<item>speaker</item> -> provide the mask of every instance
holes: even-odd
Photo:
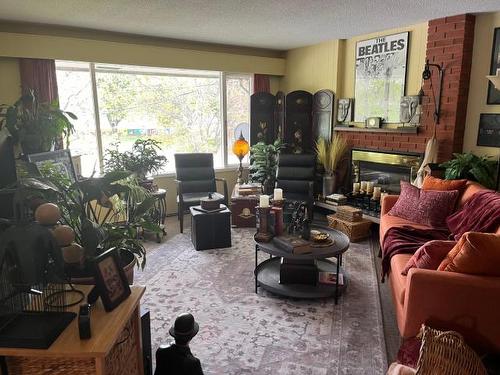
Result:
[[[321,90],[315,93],[313,97],[313,108],[312,119],[313,137],[315,141],[321,137],[327,140],[331,140],[332,134],[334,92],[326,89],[325,90]]]
[[[141,331],[142,341],[143,359],[144,375],[153,375],[152,356],[151,336],[150,319],[150,311],[142,308],[140,313],[141,317]]]
[[[274,139],[283,141],[284,137],[285,115],[285,95],[282,91],[278,91],[276,94],[275,118],[275,126]]]
[[[250,135],[250,145],[253,145],[259,142],[264,142],[268,144],[274,141],[275,126],[274,122],[275,116],[276,99],[274,95],[264,92],[251,94]]]
[[[312,94],[306,91],[298,90],[300,91],[294,91],[286,95],[285,106],[285,125],[284,140],[288,147],[290,152],[295,153],[308,153],[313,151],[312,124]]]

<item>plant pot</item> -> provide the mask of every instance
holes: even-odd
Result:
[[[323,197],[325,197],[334,193],[335,192],[337,187],[336,175],[335,173],[331,175],[324,175],[323,178]]]
[[[128,251],[121,251],[120,255],[122,262],[123,269],[125,273],[127,279],[130,285],[132,285],[134,280],[134,269],[136,265],[137,261],[134,255]],[[89,285],[94,285],[95,281],[94,276],[88,276],[78,275],[80,276],[70,277],[70,282],[74,284]],[[89,275],[93,271],[87,270]]]

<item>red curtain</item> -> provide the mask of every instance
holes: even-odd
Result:
[[[26,92],[30,89],[34,89],[40,103],[54,102],[53,101],[58,99],[58,90],[57,86],[55,60],[20,58],[20,76],[23,93]]]
[[[270,93],[270,79],[268,75],[256,74],[254,74],[254,93],[261,92],[265,92]]]

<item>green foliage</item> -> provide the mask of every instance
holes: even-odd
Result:
[[[494,177],[496,162],[488,159],[491,157],[483,156],[478,156],[471,153],[453,153],[454,158],[451,160],[440,165],[446,168],[445,174],[445,178],[450,180],[457,179],[467,179],[479,182],[482,185],[491,189],[495,189],[495,184],[496,182]]]
[[[69,135],[73,133],[74,127],[70,119],[76,120],[77,118],[73,113],[60,110],[57,102],[49,103],[40,103],[34,91],[30,90],[28,94],[24,95],[11,106],[2,106],[1,108],[5,113],[0,122],[0,127],[5,125],[13,137],[14,141],[20,144],[25,154],[30,154],[49,151],[59,137],[64,136],[68,142]]]
[[[104,164],[105,171],[109,172],[116,171],[129,171],[135,174],[139,179],[143,180],[148,174],[159,171],[167,162],[166,157],[158,153],[158,150],[161,150],[161,142],[151,139],[139,139],[135,141],[131,151],[120,152],[118,149],[119,143],[115,143],[113,148],[106,150]]]
[[[251,182],[257,182],[263,184],[265,193],[271,193],[275,183],[277,166],[278,156],[280,152],[285,146],[279,139],[272,144],[267,144],[260,142],[251,147],[250,152],[250,165],[249,169],[250,175],[249,177]]]

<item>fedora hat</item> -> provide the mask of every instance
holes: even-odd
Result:
[[[175,338],[180,338],[189,339],[193,337],[198,333],[199,329],[199,325],[194,319],[193,315],[189,313],[183,313],[178,316],[175,321],[173,326],[169,330],[170,335]]]

